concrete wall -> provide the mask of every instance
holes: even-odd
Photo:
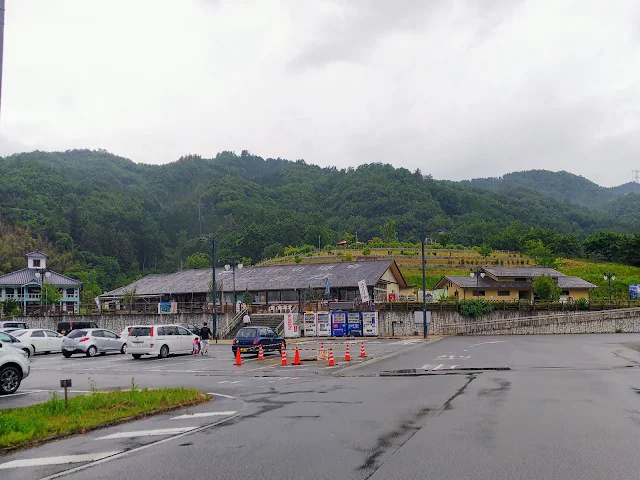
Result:
[[[194,314],[167,314],[163,315],[151,314],[135,314],[105,315],[99,316],[95,315],[85,316],[82,315],[61,317],[57,316],[43,317],[16,317],[15,320],[24,321],[28,324],[30,328],[47,328],[55,330],[58,322],[65,321],[92,321],[97,323],[99,327],[104,328],[120,333],[127,326],[136,325],[186,323],[198,326],[202,326],[205,321],[211,326],[211,313]],[[218,314],[217,319],[218,329],[219,335],[226,331],[229,323],[233,318],[233,314]]]
[[[578,333],[613,333],[620,332],[631,333],[640,332],[640,307],[614,310],[590,312],[527,312],[526,316],[516,311],[495,311],[479,319],[471,319],[453,311],[431,312],[431,321],[428,334],[459,335],[491,335],[512,334],[516,335]],[[385,336],[392,335],[392,321],[395,336],[416,335],[423,335],[422,323],[414,323],[414,312],[385,311],[380,313],[379,324],[380,335]]]

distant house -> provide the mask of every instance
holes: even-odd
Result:
[[[453,296],[462,299],[478,299],[508,301],[529,300],[534,299],[533,284],[534,278],[544,274],[550,276],[561,289],[561,301],[573,301],[583,298],[588,299],[591,290],[598,286],[577,277],[565,275],[551,268],[525,267],[486,267],[480,269],[481,274],[472,276],[444,276],[435,286],[439,289],[446,289],[449,297]]]
[[[48,255],[37,250],[25,255],[27,262],[27,268],[0,276],[0,303],[9,299],[18,300],[23,306],[23,312],[27,314],[40,309],[43,302],[41,298],[41,287],[43,283],[54,285],[62,295],[61,300],[54,308],[62,313],[75,313],[79,311],[80,300],[81,282],[53,271],[47,267]]]
[[[345,246],[349,243],[345,240],[342,240],[338,242],[337,241],[336,246]]]
[[[235,299],[245,301],[244,296],[245,291],[249,291],[252,296],[250,303],[264,306],[289,304],[297,305],[303,300],[303,296],[310,288],[317,299],[328,298],[345,302],[352,302],[360,298],[358,282],[364,280],[371,299],[378,302],[396,298],[401,295],[413,294],[413,288],[408,286],[395,261],[391,260],[376,260],[360,262],[342,262],[250,267],[228,271],[224,269],[216,269],[216,282],[222,286],[223,302],[232,305]],[[131,284],[100,295],[99,299],[103,305],[121,303],[126,292],[135,290],[137,298],[151,303],[155,302],[202,303],[207,302],[212,278],[210,269],[182,270],[169,274],[149,275]]]

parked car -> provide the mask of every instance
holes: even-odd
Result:
[[[119,335],[123,338],[127,338],[130,332],[134,327],[132,324],[131,326],[127,326],[121,331]]]
[[[5,332],[0,332],[0,342],[4,343],[11,347],[24,351],[29,358],[34,352],[33,346],[29,344],[25,344],[21,343],[18,339],[11,335]]]
[[[110,330],[102,329],[84,329],[82,330],[73,330],[63,337],[62,344],[62,353],[64,357],[69,358],[75,353],[82,353],[89,357],[93,357],[99,354],[105,354],[109,352],[119,352],[123,354],[127,354],[127,345],[126,340]]]
[[[128,353],[132,354],[134,359],[138,359],[145,355],[156,355],[160,358],[166,358],[169,354],[188,353],[192,353],[193,340],[197,337],[184,327],[177,325],[150,325],[146,326],[137,326],[133,327],[127,339],[128,347]]]
[[[0,328],[0,332],[9,333],[13,332],[14,331],[21,330],[24,328],[15,328],[11,327],[13,328]]]
[[[21,381],[29,375],[30,371],[30,365],[29,360],[23,351],[12,348],[1,342],[0,343],[0,395],[13,393],[19,388]]]
[[[199,337],[201,333],[201,329],[198,327],[194,325],[185,323],[179,323],[175,325],[177,325],[187,329],[188,330],[193,334]]]
[[[24,322],[18,321],[0,321],[0,329],[10,328],[21,329],[28,329],[28,325]]]
[[[66,321],[64,322],[60,322],[57,324],[56,331],[61,334],[64,335],[68,333],[73,330],[80,329],[95,329],[99,328],[95,322],[89,321]]]
[[[234,355],[239,347],[241,353],[257,353],[260,345],[262,345],[263,351],[279,351],[283,345],[286,349],[286,340],[278,336],[274,330],[268,327],[255,326],[241,328],[237,333],[233,341],[232,347],[232,351]]]
[[[33,348],[33,353],[42,353],[59,352],[61,351],[63,335],[48,329],[29,329],[25,330],[19,330],[12,332],[12,336],[17,337],[22,344],[30,344]]]

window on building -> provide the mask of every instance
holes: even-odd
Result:
[[[569,296],[570,294],[569,290],[562,290],[561,292],[561,296]]]
[[[12,288],[5,288],[5,291],[6,295],[14,295],[14,289]]]
[[[74,290],[73,288],[70,288],[66,289],[66,292],[67,296],[73,296],[74,294]]]
[[[477,297],[484,296],[485,296],[485,291],[473,291],[473,296],[479,296]]]
[[[508,290],[499,290],[498,292],[498,296],[510,296],[510,291]]]
[[[517,277],[519,278],[515,278],[514,281],[519,282],[523,282],[527,281],[527,279],[522,277]]]
[[[34,259],[33,262],[33,266],[36,267],[40,267],[41,263],[39,262],[42,262],[38,259]]]

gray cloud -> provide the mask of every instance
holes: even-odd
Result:
[[[164,163],[190,152],[210,157],[223,150],[249,150],[260,155],[304,160],[321,165],[354,166],[375,160],[431,173],[437,178],[462,179],[536,168],[572,171],[605,185],[625,183],[638,163],[640,116],[640,40],[636,23],[640,9],[633,0],[621,0],[608,4],[575,0],[407,1],[366,0],[301,2],[297,0],[185,0],[179,7],[167,0],[114,0],[108,4],[70,0],[53,5],[47,0],[13,3],[7,11],[0,154],[32,149],[104,148],[137,161]]]

